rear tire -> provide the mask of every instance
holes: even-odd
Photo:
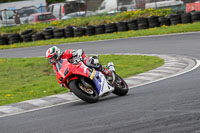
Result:
[[[70,82],[69,87],[72,92],[78,97],[84,101],[90,103],[94,103],[98,101],[99,97],[98,93],[97,93],[96,89],[91,86],[91,88],[90,88],[93,93],[91,94],[90,94],[86,92],[81,89],[81,85],[82,86],[84,85],[78,80],[74,80]]]
[[[123,96],[127,94],[129,89],[127,84],[121,77],[116,74],[115,85],[115,91],[114,89],[113,93],[119,96]]]

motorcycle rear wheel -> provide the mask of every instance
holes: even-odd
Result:
[[[113,93],[119,96],[123,96],[127,94],[129,89],[127,84],[121,77],[116,74],[116,75],[115,79],[116,77],[115,84],[115,91],[114,89]]]
[[[70,82],[69,87],[72,92],[78,97],[84,101],[90,103],[94,103],[98,101],[99,100],[99,96],[95,88],[91,85],[90,88],[85,88],[85,91],[84,88],[83,90],[84,86],[79,80],[74,80]]]

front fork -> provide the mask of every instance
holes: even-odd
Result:
[[[92,86],[86,82],[85,83],[84,77],[80,76],[79,78],[81,82],[86,88],[90,88]]]

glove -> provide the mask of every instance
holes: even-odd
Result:
[[[78,58],[81,60],[82,60],[82,56],[80,52],[78,51],[73,51],[72,54],[73,57]]]
[[[91,62],[92,64],[97,65],[99,64],[99,61],[98,56],[94,56],[90,59],[92,59]]]
[[[86,65],[94,68],[97,68],[98,69],[100,64],[99,63],[98,59],[96,59],[90,58],[91,59],[88,59],[86,64],[88,64]]]
[[[72,53],[73,58],[74,57],[77,57],[78,55],[78,53],[74,50]]]

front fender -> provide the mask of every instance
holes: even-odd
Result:
[[[67,84],[71,83],[70,82],[70,81],[78,79],[78,77],[74,76],[76,77],[73,77],[69,79],[67,79]]]

